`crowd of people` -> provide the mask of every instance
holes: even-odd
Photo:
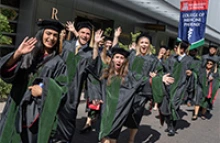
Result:
[[[176,132],[175,128],[180,118],[178,111],[183,103],[195,107],[192,120],[199,118],[206,120],[206,111],[212,109],[220,84],[219,56],[217,54],[218,47],[214,45],[210,45],[208,54],[198,58],[198,49],[189,50],[190,44],[186,41],[177,42],[171,55],[171,49],[164,45],[161,45],[156,56],[151,52],[152,40],[148,34],[141,32],[135,38],[136,41],[132,43],[129,49],[121,48],[118,43],[122,31],[121,27],[116,28],[112,37],[106,36],[101,28],[94,33],[94,26],[88,21],[78,22],[75,27],[72,22],[68,22],[64,25],[55,20],[41,20],[37,24],[40,28],[34,37],[26,37],[15,51],[1,58],[0,65],[0,77],[6,82],[12,84],[12,88],[2,115],[0,123],[0,143],[20,142],[25,143],[67,143],[74,142],[73,138],[76,128],[76,123],[77,111],[80,101],[80,96],[83,91],[87,102],[86,110],[88,114],[87,120],[84,127],[80,131],[81,134],[91,130],[91,125],[99,119],[97,131],[99,134],[99,141],[102,143],[116,143],[123,126],[128,127],[130,132],[128,140],[129,143],[134,143],[135,139],[145,108],[147,102],[155,103],[153,109],[159,111],[161,123],[166,123],[167,127],[165,131],[170,136],[174,136]],[[71,32],[75,36],[70,41],[67,31]],[[201,107],[201,115],[199,112]]]

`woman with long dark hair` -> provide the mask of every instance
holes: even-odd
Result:
[[[0,76],[5,81],[12,84],[12,88],[6,105],[4,109],[0,123],[0,142],[8,143],[12,142],[33,143],[46,143],[53,134],[53,130],[56,125],[56,117],[62,98],[65,94],[65,86],[67,81],[65,77],[66,73],[66,66],[59,54],[60,47],[59,46],[59,33],[64,28],[60,22],[53,20],[44,20],[37,23],[41,28],[34,38],[25,38],[16,51],[7,55],[1,59],[0,64],[1,69]]]

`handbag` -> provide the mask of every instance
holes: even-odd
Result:
[[[87,104],[89,109],[96,110],[100,110],[100,104],[96,105],[94,105],[91,101],[90,103],[88,98],[87,100]]]

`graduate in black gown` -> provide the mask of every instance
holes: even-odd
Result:
[[[89,42],[91,38],[92,32],[92,26],[90,22],[86,21],[87,22],[79,22],[76,27],[78,36],[77,37],[77,38],[72,40],[71,43],[65,43],[67,44],[63,47],[63,51],[61,55],[65,62],[67,66],[68,87],[67,85],[68,90],[66,100],[59,112],[57,124],[57,129],[55,135],[53,136],[54,140],[54,142],[62,141],[63,142],[71,142],[72,139],[75,131],[75,127],[77,113],[77,109],[80,101],[80,97],[83,87],[84,84],[86,84],[88,88],[91,86],[87,85],[92,83],[92,76],[89,76],[89,75],[86,69],[91,62],[92,60],[92,49],[89,45]]]
[[[205,67],[201,66],[200,67],[198,71],[198,79],[196,91],[196,94],[194,98],[194,103],[195,105],[194,110],[194,114],[192,118],[192,120],[196,120],[198,116],[199,110],[201,107],[202,109],[201,117],[203,120],[206,119],[206,113],[207,109],[213,110],[212,109],[213,105],[215,100],[216,100],[217,92],[219,87],[220,77],[218,73],[217,63],[218,61],[218,57],[216,56],[211,56],[213,57],[208,57],[206,60],[206,65]]]
[[[175,57],[177,54],[177,47],[178,47],[180,43],[178,40],[175,44],[175,45],[173,49],[173,53],[165,60],[165,63],[166,69],[170,70],[167,72],[172,73],[175,61],[176,61]]]
[[[209,53],[202,56],[202,66],[205,67],[206,66],[206,62],[207,58],[214,57],[212,56],[217,56],[217,52],[218,48],[216,45],[210,45],[209,48]],[[219,59],[218,58],[218,60],[219,60]]]
[[[114,43],[116,45],[118,42],[118,37],[119,37],[121,33],[121,29],[120,27],[116,29],[115,28],[114,36],[114,40],[110,37],[102,36],[103,32],[101,29],[97,30],[95,33],[94,46],[99,46],[100,51],[99,52],[99,61],[102,63],[100,68],[102,69],[107,68],[110,62],[111,52],[111,48]],[[89,131],[91,131],[92,127],[91,127],[99,117],[100,111],[100,105],[95,106],[91,106],[92,103],[90,99],[90,102],[89,99],[87,95],[84,96],[87,98],[87,106],[86,110],[88,113],[88,115],[86,123],[82,129],[81,128],[80,133],[85,133]],[[103,40],[104,39],[104,43],[102,47],[100,46],[100,42],[102,42]],[[96,126],[96,130],[98,130],[99,126],[97,124]],[[84,93],[88,94],[91,93],[91,89],[90,91]],[[91,84],[87,85],[90,87],[91,87]]]
[[[165,62],[166,59],[164,58],[166,58],[167,46],[163,45],[161,45],[159,49],[159,51],[157,57],[157,58],[159,61],[158,65],[159,65],[162,67],[158,68],[161,75],[162,74],[169,72],[167,70],[167,68]],[[158,110],[158,103],[156,102],[154,102],[154,105],[153,110]]]
[[[128,68],[129,63],[127,58],[129,54],[129,52],[121,48],[117,47],[112,47],[112,54],[111,61],[109,67],[103,70],[100,80],[101,85],[97,84],[96,88],[93,89],[97,91],[95,92],[100,94],[100,97],[97,97],[97,100],[93,100],[93,104],[100,104],[99,100],[103,103],[101,107],[101,116],[100,129],[99,138],[102,143],[116,143],[120,133],[122,126],[130,122],[129,118],[130,113],[132,114],[134,108],[133,105],[135,99],[136,92],[140,92],[139,88],[145,89],[145,91],[151,92],[151,88],[159,88],[156,90],[162,90],[158,84],[153,84],[159,81],[162,86],[164,81],[167,84],[171,84],[175,80],[167,75],[155,77],[154,79],[138,74],[132,73]],[[98,67],[95,65],[90,69],[91,73],[93,68]],[[130,143],[134,143],[134,140],[129,140]]]
[[[134,51],[132,48],[129,58],[129,70],[134,73],[137,74],[144,76],[151,77],[149,76],[153,77],[160,74],[159,64],[160,64],[158,59],[152,54],[150,46],[151,46],[151,38],[148,34],[144,33],[142,33],[136,37],[136,47]],[[139,90],[141,91],[135,93],[132,111],[129,113],[128,120],[129,120],[126,124],[126,125],[130,130],[130,136],[129,140],[133,141],[135,137],[144,112],[145,107],[144,109],[146,103],[153,98],[153,93],[151,92],[152,91],[148,92],[150,90],[143,91],[143,89]],[[154,92],[155,96],[156,97],[160,97],[155,94],[158,94]],[[159,101],[158,100],[156,99],[158,103]]]
[[[2,79],[6,82],[12,84],[12,88],[2,115],[0,123],[0,142],[3,143],[43,143],[47,143],[50,137],[53,133],[53,128],[56,121],[57,113],[63,98],[64,98],[66,92],[65,87],[67,85],[66,72],[66,66],[59,54],[59,33],[64,27],[58,21],[52,20],[44,20],[37,23],[41,28],[34,38],[25,38],[16,51],[1,58],[0,65],[1,72],[0,73]]]
[[[200,69],[202,61],[201,63],[201,60],[197,57],[198,53],[198,49],[191,49],[193,50],[189,50],[189,56],[193,57],[192,58],[191,66],[192,68],[192,73],[193,71],[192,75],[191,80],[190,80],[186,96],[185,97],[186,103],[189,108],[192,104],[193,103],[191,103],[196,93],[195,92],[197,88],[198,77],[198,73]]]
[[[187,91],[192,91],[193,87],[191,87],[192,89],[189,88],[192,72],[192,67],[191,61],[192,63],[192,57],[188,56],[186,53],[186,51],[189,46],[188,42],[182,41],[179,45],[177,49],[177,55],[174,56],[171,63],[167,62],[167,64],[173,64],[167,67],[171,67],[168,71],[175,80],[174,84],[171,85],[167,87],[167,91],[166,94],[167,94],[163,100],[162,104],[160,108],[161,113],[166,116],[166,122],[168,126],[168,128],[164,132],[168,132],[168,136],[174,136],[175,134],[175,129],[176,123],[180,118],[178,114],[178,109],[179,111],[180,105],[184,102],[184,98]]]

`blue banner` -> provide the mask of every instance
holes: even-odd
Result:
[[[178,40],[180,41],[185,40],[183,41],[187,41],[191,44],[190,49],[194,49],[199,47],[203,45],[204,43],[204,39],[206,24],[207,15],[208,5],[208,0],[182,0],[180,6],[180,17],[178,33]]]

